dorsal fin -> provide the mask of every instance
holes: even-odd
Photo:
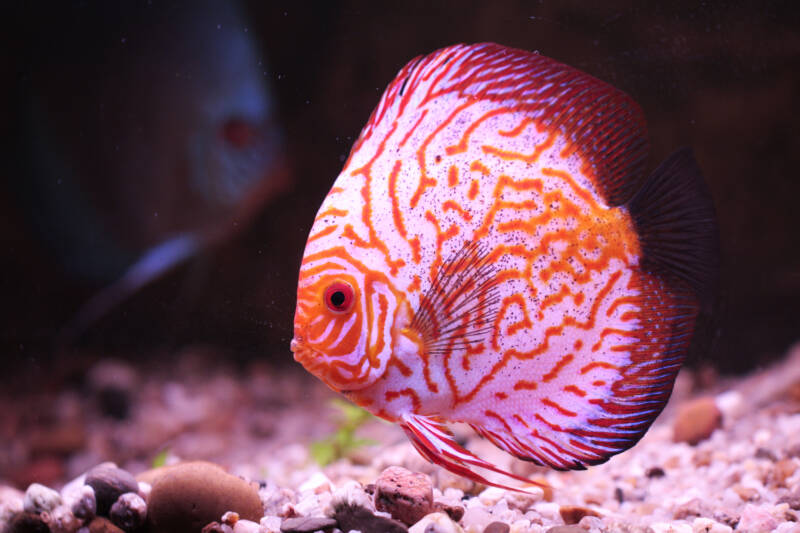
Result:
[[[592,76],[534,52],[505,47],[491,42],[469,45],[454,45],[410,61],[389,85],[356,144],[354,151],[383,122],[391,123],[403,114],[424,106],[437,96],[451,94],[513,108],[534,118],[540,127],[565,134],[571,146],[567,149],[581,154],[584,162],[583,171],[597,182],[608,203],[614,206],[625,204],[641,186],[648,152],[646,125],[640,107],[627,94]]]
[[[642,268],[670,279],[680,279],[688,285],[701,303],[707,303],[715,287],[719,260],[718,232],[712,199],[691,150],[684,147],[668,157],[651,175],[644,185],[627,204],[640,238],[643,253]]]

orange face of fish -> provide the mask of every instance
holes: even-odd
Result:
[[[476,468],[526,481],[472,455],[453,440],[444,424],[461,421],[514,456],[562,469],[600,463],[635,444],[666,403],[691,334],[699,296],[705,293],[714,269],[715,230],[713,208],[690,152],[677,152],[647,179],[643,167],[647,154],[645,127],[639,108],[627,95],[588,75],[536,54],[489,44],[445,48],[409,63],[389,85],[314,221],[300,271],[293,351],[297,360],[328,385],[382,418],[399,423],[424,457],[459,474],[492,485]]]

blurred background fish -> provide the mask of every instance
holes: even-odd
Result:
[[[29,43],[30,62],[15,94],[19,129],[19,167],[6,190],[39,252],[52,261],[64,283],[81,286],[52,327],[62,324],[60,342],[73,343],[95,322],[146,285],[185,262],[229,240],[289,185],[281,133],[266,64],[237,2],[185,2],[163,7],[94,5],[64,8],[63,22]]]

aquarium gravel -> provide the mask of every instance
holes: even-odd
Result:
[[[30,410],[19,410],[6,391],[2,404],[4,426],[26,430],[4,435],[12,456],[0,458],[5,475],[0,492],[1,531],[229,531],[236,532],[384,531],[493,533],[512,532],[771,532],[800,532],[800,349],[797,345],[780,364],[741,378],[721,378],[708,371],[683,371],[667,408],[638,446],[586,471],[556,472],[513,459],[464,428],[457,428],[456,437],[472,450],[519,475],[547,485],[522,487],[524,493],[483,486],[431,465],[418,455],[399,429],[370,417],[362,420],[331,400],[336,396],[300,371],[259,365],[236,369],[213,350],[194,348],[171,355],[171,373],[159,364],[137,367],[119,360],[98,362],[83,383],[67,383],[56,392],[28,391]],[[321,467],[311,450],[327,449]],[[344,448],[333,437],[352,431]]]

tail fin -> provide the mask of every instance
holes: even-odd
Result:
[[[642,268],[670,279],[677,278],[688,284],[701,304],[707,305],[713,296],[716,285],[719,262],[719,244],[718,231],[712,199],[691,150],[685,147],[670,155],[650,176],[639,191],[628,201],[627,206],[637,228],[643,251]]]

